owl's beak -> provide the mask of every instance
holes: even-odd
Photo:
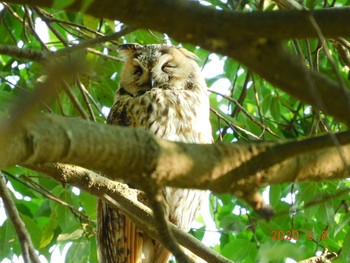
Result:
[[[150,83],[152,88],[154,88],[156,86],[156,82],[153,76],[150,76]]]

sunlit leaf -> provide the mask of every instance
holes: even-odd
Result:
[[[57,220],[58,218],[57,213],[54,209],[51,214],[47,223],[44,227],[43,230],[40,243],[40,248],[47,247],[45,246],[49,245],[52,240],[54,236],[54,233],[56,229],[57,225]]]
[[[78,229],[70,233],[63,233],[58,236],[57,241],[60,242],[76,240],[76,239],[81,238],[82,234],[83,236],[84,231],[82,229]]]

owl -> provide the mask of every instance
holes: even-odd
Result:
[[[212,143],[211,126],[209,120],[209,101],[207,93],[207,87],[196,60],[196,55],[183,48],[157,44],[147,45],[125,44],[118,47],[120,53],[124,61],[124,65],[120,79],[120,85],[115,97],[115,101],[107,119],[109,124],[140,128],[151,132],[155,135],[168,140],[189,143]],[[166,263],[171,254],[159,243],[135,226],[126,216],[99,200],[98,207],[98,237],[100,262],[126,263]],[[205,195],[203,191],[186,189],[178,189],[167,187],[162,189],[164,212],[167,219],[185,231],[189,230],[192,223],[196,218]]]

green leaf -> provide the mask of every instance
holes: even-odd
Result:
[[[83,19],[84,23],[84,25],[94,30],[97,30],[98,27],[100,22],[100,19],[94,17],[89,15],[84,15]]]
[[[280,102],[278,97],[277,96],[273,96],[271,100],[271,102],[270,111],[273,118],[277,121],[279,121],[281,116]]]
[[[66,258],[66,263],[71,263],[69,262],[75,263],[79,262],[80,263],[89,262],[90,254],[91,256],[90,248],[91,248],[90,244],[91,242],[85,238],[80,238],[80,239],[72,243],[74,244],[69,248]]]
[[[264,97],[261,104],[262,114],[264,115],[268,114],[267,113],[270,109],[272,101],[272,96],[273,95],[269,94],[268,95]]]
[[[304,202],[304,204],[312,201],[317,197],[319,196],[318,191],[319,189],[317,184],[311,183],[304,183],[299,185],[300,189],[300,193],[297,196],[297,200],[301,201],[299,202]],[[319,206],[315,204],[306,208],[305,207],[304,213],[306,217],[307,220],[312,220],[315,216]]]
[[[305,258],[306,256],[302,248],[297,245],[287,241],[271,241],[264,243],[260,248],[258,254],[258,261],[263,263],[272,262],[285,262],[284,260],[288,258],[291,258],[298,261]]]
[[[236,240],[232,240],[221,249],[221,251],[222,255],[234,261],[241,262],[252,262],[254,261],[250,261],[255,258],[257,251],[257,250],[254,244],[253,245],[250,241],[243,239],[234,239]]]
[[[26,228],[30,235],[32,239],[33,243],[35,247],[40,247],[40,243],[42,232],[41,228],[38,225],[33,219],[27,216],[21,215],[22,219],[25,224]]]
[[[79,197],[80,202],[81,202],[86,213],[92,218],[96,218],[96,197],[93,196],[87,193],[83,192],[82,192]]]
[[[61,242],[72,241],[81,238],[84,233],[83,229],[77,229],[72,232],[63,233],[58,236],[57,241],[57,242]]]
[[[348,227],[348,225],[350,221],[350,215],[348,212],[342,219],[342,220],[336,227],[334,231],[334,236],[336,236],[341,230],[342,232],[347,225]]]
[[[13,226],[9,219],[6,219],[6,220],[0,228],[0,235],[1,239],[0,252],[1,258],[6,258],[4,257],[12,258],[13,254],[19,254],[21,250],[19,245],[18,238],[15,231]]]
[[[57,221],[58,217],[57,212],[56,210],[53,210],[51,214],[47,223],[43,229],[43,233],[41,237],[40,244],[40,248],[43,248],[49,245],[51,242],[54,236],[55,231],[57,227]]]
[[[96,238],[94,237],[90,239],[89,238],[90,248],[89,250],[90,252],[89,262],[94,263],[98,263],[99,261],[98,262],[97,252],[97,248],[96,243],[97,245]]]
[[[191,229],[189,233],[195,237],[199,240],[202,240],[204,236],[205,232],[206,226],[202,226],[201,228],[197,229]]]
[[[346,262],[350,262],[350,232],[349,229],[344,239],[344,241],[342,247],[342,251],[341,255],[343,259],[344,258]]]
[[[274,232],[282,230],[284,231],[286,229],[282,229],[282,227],[281,225],[276,223],[275,221],[271,221],[267,223],[266,221],[262,221],[260,222],[259,223],[259,227],[263,232],[266,237],[270,240],[272,240],[273,236],[274,236]]]
[[[331,224],[331,226],[334,222],[334,210],[333,203],[330,201],[326,201],[321,205],[319,206],[318,210],[317,215],[319,218],[319,220],[325,224]]]

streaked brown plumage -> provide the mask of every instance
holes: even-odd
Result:
[[[209,101],[207,95],[205,82],[201,74],[200,69],[195,61],[196,56],[185,49],[163,45],[146,45],[128,44],[118,46],[125,63],[121,77],[120,87],[116,95],[115,102],[109,114],[107,123],[146,129],[165,139],[190,143],[211,143],[211,128],[209,120]],[[160,244],[144,233],[119,211],[114,210],[99,200],[98,209],[98,236],[100,261],[118,263],[166,263],[170,255]],[[177,225],[185,231],[189,230],[191,223],[195,220],[204,196],[203,192],[195,190],[163,188],[165,214],[171,222]]]

